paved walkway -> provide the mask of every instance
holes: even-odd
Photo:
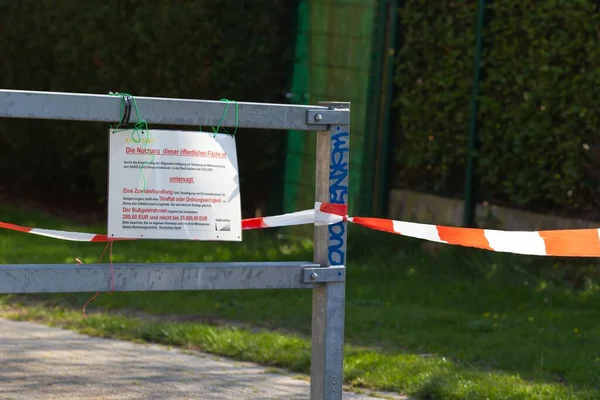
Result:
[[[199,399],[257,399],[309,399],[309,382],[290,375],[270,373],[265,368],[249,363],[243,363],[199,353],[186,353],[161,346],[140,344],[85,336],[68,330],[26,322],[19,322],[0,319],[0,399],[30,400],[45,399]],[[375,399],[365,395],[345,393],[343,399],[356,400]]]

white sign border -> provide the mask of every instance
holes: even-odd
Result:
[[[206,135],[218,141],[224,140],[229,141],[228,146],[227,157],[235,171],[234,182],[234,188],[227,204],[237,203],[234,217],[229,217],[232,221],[230,232],[221,231],[217,234],[210,230],[210,235],[178,235],[174,236],[152,234],[161,230],[149,230],[150,234],[146,233],[137,233],[144,231],[131,229],[132,233],[122,236],[116,236],[111,229],[111,216],[113,224],[117,221],[122,222],[122,218],[115,218],[112,213],[122,214],[122,188],[111,184],[111,177],[122,169],[114,170],[112,155],[114,150],[112,144],[116,133],[121,133],[117,136],[139,135],[142,139],[147,130],[121,129],[109,129],[108,191],[107,206],[108,210],[107,221],[107,237],[114,240],[125,239],[148,240],[176,240],[199,241],[219,241],[242,242],[242,225],[238,162],[235,136],[219,133],[215,134],[210,132],[175,129],[149,129],[150,139],[156,134],[179,134]],[[115,194],[119,199],[118,211],[111,200]],[[123,232],[123,229],[118,229],[117,232]],[[136,142],[131,146],[139,146]],[[190,233],[189,229],[184,231]],[[114,193],[116,189],[118,193]]]

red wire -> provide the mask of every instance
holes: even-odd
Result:
[[[101,262],[105,253],[108,248],[110,248],[109,253],[109,259],[111,274],[111,292],[104,294],[112,295],[114,292],[115,276],[115,272],[113,262],[113,240],[109,239],[107,244],[104,249],[100,257],[99,263]],[[87,306],[96,299],[100,292],[96,292],[83,306],[82,311],[84,318],[87,319],[87,316],[85,311]],[[84,264],[80,260],[76,258],[79,264]]]

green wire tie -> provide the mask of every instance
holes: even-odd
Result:
[[[116,127],[112,127],[115,131],[119,131],[119,129],[122,125],[123,118],[125,110],[126,98],[128,97],[132,99],[133,105],[136,115],[137,121],[134,125],[131,135],[131,138],[134,143],[139,143],[142,139],[141,135],[146,131],[147,135],[144,144],[144,150],[146,150],[150,137],[150,132],[146,120],[140,117],[139,111],[135,97],[127,93],[121,93],[117,92],[109,94],[113,96],[121,96],[120,113],[120,117],[118,125]],[[146,187],[146,180],[143,171],[144,166],[154,161],[155,157],[152,153],[150,160],[140,165],[140,171],[143,181],[143,193],[145,193]],[[126,129],[121,129],[122,131]]]
[[[225,108],[216,128],[212,127],[213,133],[214,138],[220,132],[218,132],[221,127],[222,122],[227,114],[229,106],[230,100],[226,99],[227,98],[223,98],[219,101],[225,101]],[[233,137],[234,137],[237,132],[239,121],[239,106],[237,101],[232,101],[235,105],[235,122],[233,135],[229,133],[226,128],[222,127],[225,133]]]

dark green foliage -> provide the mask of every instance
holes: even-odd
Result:
[[[566,2],[552,1],[538,2],[521,0],[512,2],[499,2],[493,7],[494,17],[490,22],[487,33],[494,45],[486,54],[487,79],[482,84],[480,168],[479,172],[487,194],[494,198],[502,198],[516,205],[539,203],[553,204],[565,209],[592,209],[598,207],[598,169],[592,166],[587,148],[596,149],[599,144],[599,115],[597,108],[600,98],[598,90],[600,83],[598,36],[599,13],[594,1],[578,0]]]
[[[401,137],[399,141],[398,160],[402,185],[413,189],[448,194],[462,193],[462,180],[464,176],[464,158],[467,148],[469,105],[472,81],[472,66],[476,9],[476,1],[469,2],[408,0],[400,11],[400,23],[404,34],[400,40],[401,48],[399,52],[396,80],[400,93],[396,100],[399,107]]]
[[[0,88],[97,93],[120,91],[142,96],[194,98],[218,100],[222,98],[241,101],[282,102],[293,57],[295,2],[280,0],[204,0],[171,2],[155,0],[54,1],[42,0],[0,1]],[[37,192],[55,194],[65,191],[80,198],[96,199],[105,196],[107,185],[107,124],[0,120],[0,170],[3,176],[2,185],[23,190],[35,188]],[[269,195],[268,177],[282,167],[275,155],[280,150],[282,133],[274,131],[263,132],[240,129],[237,134],[244,206],[249,210]]]
[[[480,88],[479,128],[476,172],[480,182],[478,199],[520,207],[581,215],[597,208],[600,178],[598,144],[598,110],[600,72],[597,68],[600,57],[598,29],[600,15],[593,0],[557,1],[505,0],[489,2],[488,23],[484,31],[483,77]],[[461,196],[468,127],[476,12],[476,0],[463,2],[407,0],[401,13],[404,35],[396,80],[401,92],[397,100],[401,108],[400,128],[403,138],[399,150],[399,180],[404,185],[442,194]]]

